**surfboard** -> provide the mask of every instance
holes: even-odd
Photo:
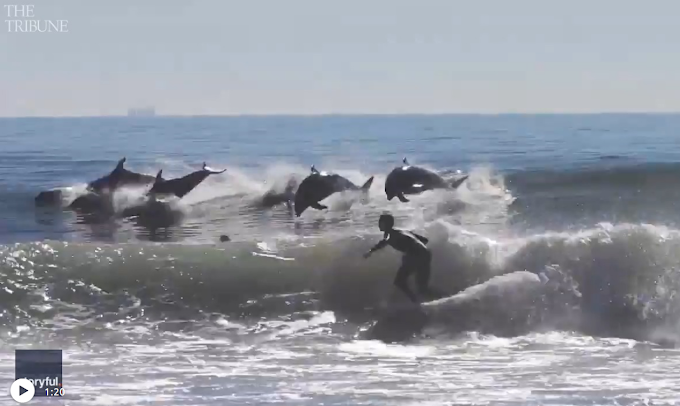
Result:
[[[443,295],[438,295],[435,297],[430,299],[430,300],[419,303],[421,307],[426,307],[434,305],[445,301],[457,295],[458,294],[445,294]]]
[[[367,333],[371,339],[377,339],[386,342],[401,342],[409,339],[421,331],[428,321],[428,316],[420,304],[408,302],[409,303],[393,303],[381,306],[375,321]]]
[[[417,303],[407,302],[402,303],[393,303],[381,306],[380,310],[383,313],[394,313],[404,311],[422,311],[422,305]]]
[[[449,298],[456,295],[441,293],[440,293],[427,297],[427,300],[422,301],[419,303],[415,303],[408,301],[404,301],[388,303],[383,303],[378,307],[384,311],[411,311],[416,310],[423,311],[423,306],[425,306],[443,299]]]

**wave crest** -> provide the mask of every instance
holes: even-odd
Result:
[[[393,289],[392,280],[399,265],[399,255],[388,249],[365,261],[360,255],[378,240],[377,234],[331,240],[314,238],[303,243],[236,243],[223,246],[183,245],[133,245],[99,246],[94,244],[54,242],[9,245],[0,248],[0,301],[5,309],[3,320],[8,327],[23,324],[51,327],[108,323],[125,318],[130,321],[176,319],[197,322],[217,314],[243,319],[290,314],[301,311],[334,311],[340,320],[354,320],[360,323],[375,320],[379,308],[390,300],[404,300]],[[452,294],[500,275],[526,271],[551,282],[549,293],[543,293],[544,301],[533,301],[531,306],[542,315],[530,328],[545,328],[547,320],[556,325],[556,314],[563,315],[566,304],[577,310],[577,316],[558,328],[574,328],[588,333],[631,337],[647,337],[655,331],[677,332],[680,306],[677,293],[680,282],[677,266],[680,249],[680,230],[650,225],[608,224],[575,233],[548,233],[526,237],[495,239],[440,220],[428,225],[425,230],[434,254],[432,284]],[[487,332],[496,333],[493,313],[488,307],[474,316],[491,322],[481,324]],[[493,305],[500,309],[508,305],[501,296]],[[564,300],[555,306],[555,292],[562,292]],[[458,327],[467,325],[459,320]]]

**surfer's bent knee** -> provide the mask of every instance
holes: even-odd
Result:
[[[416,269],[416,283],[418,288],[421,292],[429,290],[429,281],[431,274],[431,256],[427,255],[420,258],[417,264]]]
[[[397,274],[394,280],[394,285],[400,288],[404,288],[408,286],[408,273],[406,268],[402,266],[397,273]]]

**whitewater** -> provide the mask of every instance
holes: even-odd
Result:
[[[0,194],[0,378],[9,389],[14,373],[14,348],[63,348],[66,404],[83,405],[264,405],[472,405],[676,404],[680,399],[679,339],[680,335],[680,220],[676,203],[680,195],[680,154],[676,134],[680,117],[663,115],[496,116],[96,118],[0,120]],[[63,186],[71,199],[83,191],[86,183],[110,171],[123,155],[131,171],[175,177],[198,169],[203,161],[226,173],[210,177],[183,199],[170,204],[178,224],[163,227],[136,219],[94,218],[59,209],[34,207],[33,198],[42,190]],[[431,284],[452,296],[423,306],[427,321],[411,308],[397,306],[407,301],[391,284],[402,258],[389,247],[366,260],[361,256],[380,239],[378,216],[392,212],[398,226],[415,230],[428,238],[433,255]],[[341,174],[357,184],[376,176],[366,202],[339,193],[326,200],[327,211],[308,210],[297,219],[284,207],[263,210],[256,203],[269,189],[282,190],[290,176],[305,178],[312,166]],[[387,201],[383,190],[386,175],[406,155],[412,163],[449,175],[470,174],[459,190],[431,191],[410,198],[411,202]],[[125,189],[115,193],[115,209],[121,211],[139,198],[141,190]]]

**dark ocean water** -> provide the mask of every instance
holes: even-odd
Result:
[[[11,350],[19,346],[62,347],[70,358],[65,386],[74,404],[425,404],[635,404],[649,400],[668,405],[680,398],[676,340],[679,336],[680,196],[680,115],[620,115],[511,115],[264,117],[42,118],[0,119],[0,332],[3,337],[0,378],[11,377]],[[38,192],[60,186],[82,190],[84,184],[111,171],[122,156],[128,169],[153,175],[162,168],[165,177],[183,176],[205,163],[226,173],[212,176],[172,207],[183,219],[168,228],[123,218],[87,218],[59,208],[34,207]],[[401,300],[391,286],[400,255],[388,249],[365,261],[360,255],[379,239],[376,218],[386,210],[395,214],[399,225],[418,230],[432,240],[434,284],[451,295],[462,291],[451,302],[428,305],[431,319],[426,334],[390,345],[375,339],[377,330],[390,336],[404,328],[384,320],[383,307],[391,300]],[[358,185],[375,175],[368,202],[360,203],[331,198],[328,211],[308,210],[297,220],[284,207],[262,210],[252,204],[272,187],[279,187],[290,175],[307,176],[310,166],[344,175]],[[431,191],[412,198],[410,203],[385,200],[384,178],[403,159],[448,174],[459,171],[471,176],[457,191]],[[130,197],[121,192],[116,208],[124,206]],[[231,243],[218,242],[221,234],[229,234]],[[407,325],[414,315],[403,314],[399,316]]]

